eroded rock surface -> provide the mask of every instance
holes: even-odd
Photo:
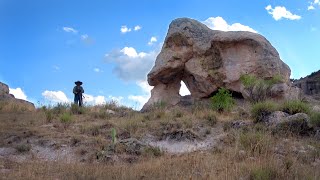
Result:
[[[148,83],[154,87],[151,93],[151,97],[144,107],[145,110],[156,102],[163,101],[170,105],[176,105],[182,100],[179,94],[180,84],[181,80],[186,84],[191,94],[192,99],[197,100],[210,97],[219,87],[224,87],[235,92],[243,93],[244,89],[239,80],[241,74],[251,74],[261,78],[267,79],[279,74],[283,78],[285,85],[289,83],[290,69],[280,58],[278,53],[268,40],[259,34],[248,32],[227,32],[212,30],[198,21],[186,18],[175,19],[170,25],[168,32],[161,51],[157,58],[154,66],[148,75]],[[290,89],[285,87],[279,87],[274,91],[280,91]]]
[[[4,84],[5,83],[0,82],[0,111],[14,111],[18,110],[27,111],[31,111],[35,110],[35,107],[33,103],[23,100],[14,98],[16,97],[13,96],[15,95],[9,94],[9,89],[8,85]]]

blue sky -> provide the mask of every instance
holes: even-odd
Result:
[[[153,65],[168,30],[168,26],[173,19],[181,17],[189,17],[205,23],[212,29],[225,30],[248,30],[258,32],[267,38],[278,51],[282,60],[290,66],[292,73],[292,78],[300,78],[320,69],[320,0],[303,0],[299,1],[279,0],[230,0],[226,1],[198,0],[164,0],[160,1],[152,0],[119,0],[115,1],[97,0],[93,1],[85,0],[30,0],[26,1],[16,0],[0,0],[0,81],[10,85],[10,92],[19,98],[26,99],[33,102],[37,105],[42,104],[69,101],[73,99],[72,89],[76,80],[83,80],[87,104],[97,104],[114,99],[125,105],[138,109],[148,98],[150,94],[150,88],[146,83],[146,75]],[[182,94],[188,93],[184,87]]]

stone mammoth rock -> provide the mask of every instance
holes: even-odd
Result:
[[[151,97],[142,110],[145,110],[158,101],[164,101],[169,105],[176,105],[182,100],[179,94],[180,84],[181,80],[186,84],[191,94],[192,100],[197,100],[210,97],[218,88],[223,87],[235,92],[243,93],[243,88],[239,79],[241,74],[251,74],[264,79],[272,78],[275,74],[282,77],[285,83],[289,84],[290,69],[280,58],[278,53],[268,40],[259,34],[241,31],[235,32],[227,32],[212,30],[198,21],[186,18],[181,18],[175,20],[171,23],[161,51],[157,57],[154,66],[148,75],[148,83],[154,87],[151,93]]]

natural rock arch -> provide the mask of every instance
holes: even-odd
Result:
[[[148,75],[148,83],[154,87],[151,93],[151,97],[148,102],[144,105],[143,110],[147,109],[155,103],[159,101],[164,101],[169,105],[177,105],[183,98],[179,95],[180,83],[183,80],[190,91],[192,100],[199,100],[207,98],[219,88],[224,87],[234,92],[243,94],[244,89],[239,80],[241,74],[252,74],[261,78],[270,78],[275,75],[280,75],[283,79],[285,84],[289,84],[290,68],[283,62],[282,62],[276,49],[262,36],[256,33],[240,31],[236,32],[225,32],[212,30],[200,22],[186,18],[175,19],[170,25],[168,32],[161,51],[156,60],[154,66]]]

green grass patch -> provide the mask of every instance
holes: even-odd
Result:
[[[282,104],[281,109],[281,111],[285,112],[291,115],[298,113],[304,113],[308,114],[310,113],[310,109],[309,105],[299,100],[292,100],[290,101],[286,101],[286,102]]]

